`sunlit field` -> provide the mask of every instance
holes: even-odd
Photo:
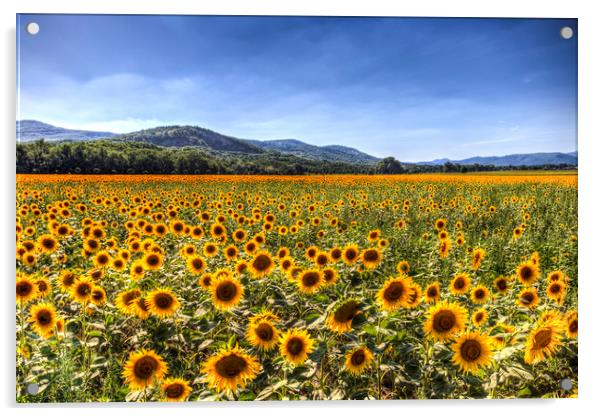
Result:
[[[17,402],[379,399],[571,397],[577,396],[577,174],[570,172],[559,175],[523,172],[516,174],[372,176],[119,176],[21,175],[17,176],[16,338]],[[572,390],[560,389],[563,378],[572,381]],[[31,395],[26,387],[33,383],[40,389]]]

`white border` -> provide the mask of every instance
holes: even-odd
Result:
[[[585,414],[594,413],[600,397],[602,331],[598,320],[602,277],[599,260],[602,247],[600,210],[602,206],[599,177],[601,151],[600,102],[602,95],[600,86],[602,39],[602,20],[596,11],[595,2],[506,0],[502,1],[450,0],[410,2],[378,0],[363,1],[345,0],[296,1],[290,0],[166,0],[89,0],[82,2],[62,0],[3,0],[0,4],[2,32],[2,53],[0,57],[3,85],[0,112],[3,134],[0,140],[2,201],[0,265],[4,265],[1,276],[4,301],[2,325],[0,393],[3,406],[9,408],[7,413],[59,415],[90,415],[111,413],[124,414],[164,415],[173,412],[185,414],[195,413],[228,414],[243,412],[253,415],[271,415],[337,412],[364,414],[368,412],[421,412],[465,415],[469,412],[492,415],[526,412],[550,415]],[[581,335],[580,339],[579,400],[440,401],[382,402],[344,402],[221,404],[182,407],[151,405],[145,407],[92,405],[82,409],[77,405],[14,408],[14,340],[13,304],[14,238],[15,94],[15,16],[16,12],[27,13],[215,14],[324,15],[510,17],[552,17],[579,18],[579,197],[580,245],[579,266]]]

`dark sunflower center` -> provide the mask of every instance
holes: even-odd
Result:
[[[323,265],[327,263],[328,261],[328,257],[325,255],[319,255],[316,260],[318,264]]]
[[[216,370],[221,377],[228,378],[235,378],[242,372],[246,369],[247,363],[245,359],[237,355],[231,354],[220,359],[216,364]]]
[[[534,301],[534,297],[533,293],[529,292],[525,293],[521,296],[523,303],[528,304],[532,303]]]
[[[561,289],[560,285],[556,284],[554,284],[550,286],[550,292],[554,294],[560,293]]]
[[[132,291],[127,293],[126,293],[123,298],[123,303],[128,306],[141,294],[137,291]]]
[[[208,245],[210,246],[207,246],[206,251],[209,253],[214,253],[216,251],[216,247],[212,245]]]
[[[347,260],[353,260],[357,257],[357,253],[353,250],[348,250],[345,252],[345,256]]]
[[[43,310],[37,313],[37,320],[39,324],[44,325],[48,325],[52,320],[52,316],[50,312],[46,310]]]
[[[147,257],[146,261],[150,266],[154,266],[158,265],[159,261],[159,257],[156,255],[151,255]]]
[[[102,255],[98,257],[97,260],[99,264],[106,264],[108,261],[109,260],[107,256],[103,255]]]
[[[466,361],[472,362],[477,360],[481,356],[482,350],[481,344],[475,340],[466,340],[462,345],[460,351],[462,358]]]
[[[358,366],[364,363],[366,359],[366,355],[364,351],[362,350],[358,350],[353,353],[351,357],[351,361],[352,365],[357,366]]]
[[[438,294],[438,290],[434,287],[432,287],[428,289],[427,294],[430,297],[436,297]]]
[[[231,300],[236,296],[237,292],[237,286],[232,282],[227,281],[219,284],[216,290],[216,294],[217,298],[221,301],[227,302]]]
[[[378,260],[378,252],[379,251],[370,249],[371,250],[367,250],[364,254],[364,259],[369,262],[373,262],[377,260]]]
[[[262,272],[268,270],[272,263],[271,259],[268,255],[264,254],[260,254],[253,260],[252,267],[256,270]]]
[[[178,383],[174,383],[169,385],[165,388],[165,393],[168,398],[179,398],[184,392],[184,387],[182,384]]]
[[[20,282],[16,285],[16,290],[17,294],[21,296],[25,296],[31,293],[33,289],[33,285],[30,282],[24,281]]]
[[[569,331],[573,333],[577,332],[578,330],[578,321],[576,320],[574,320],[570,322],[569,327]]]
[[[507,289],[507,282],[503,279],[500,280],[496,282],[496,287],[497,285],[498,290],[503,291]]]
[[[478,299],[483,299],[485,296],[485,291],[481,289],[477,289],[475,292],[475,297]]]
[[[448,310],[441,310],[436,313],[433,318],[433,327],[436,332],[447,332],[451,330],[455,326],[456,322],[456,316],[452,311]]]
[[[522,269],[521,267],[520,274],[521,278],[527,281],[531,279],[533,275],[533,272],[531,268],[529,267],[523,267]]]
[[[78,295],[82,296],[86,296],[90,294],[92,289],[90,285],[87,283],[82,283],[77,286],[77,291]]]
[[[270,324],[263,322],[265,323],[261,323],[255,328],[255,332],[257,336],[257,337],[264,341],[269,341],[273,340],[274,332]]]
[[[404,285],[400,282],[393,282],[388,286],[384,292],[384,298],[388,301],[392,302],[396,301],[402,297],[404,293],[405,289]]]
[[[331,257],[334,259],[339,259],[341,256],[341,251],[337,249],[331,251]]]
[[[156,306],[161,309],[169,309],[173,303],[173,299],[171,295],[165,293],[161,293],[156,295],[155,295],[154,299],[155,303]]]
[[[328,282],[332,281],[334,277],[334,272],[331,270],[325,270],[323,271],[324,279],[327,283]]]
[[[459,290],[464,288],[466,285],[466,283],[464,279],[462,278],[456,278],[454,282],[454,288]]]
[[[303,274],[302,279],[303,286],[308,287],[312,287],[318,284],[319,280],[319,274],[316,272],[307,272]]]
[[[198,270],[199,269],[203,268],[203,261],[200,259],[197,258],[193,260],[192,263],[193,268]]]
[[[142,379],[149,379],[154,373],[158,367],[159,363],[155,358],[149,356],[145,356],[136,361],[134,368],[134,372],[137,378]]]
[[[357,303],[352,301],[344,304],[338,308],[335,312],[334,317],[336,321],[342,323],[350,321],[357,315],[359,311]]]
[[[304,343],[302,339],[295,337],[290,339],[287,343],[286,348],[289,353],[294,356],[299,355],[304,349]]]
[[[99,290],[92,292],[92,296],[94,300],[99,301],[103,299],[103,293]]]
[[[552,340],[552,331],[549,329],[545,328],[540,330],[534,335],[534,348],[539,349],[547,347],[551,342]]]
[[[235,255],[236,254],[236,250],[233,248],[229,248],[227,251],[227,255],[231,257]]]
[[[54,244],[54,240],[50,239],[43,239],[42,242],[42,244],[45,248],[50,249],[54,248],[55,242]]]
[[[48,287],[47,283],[43,280],[39,280],[37,283],[38,288],[41,292],[45,292],[48,288]]]

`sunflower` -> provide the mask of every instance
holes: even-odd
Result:
[[[210,232],[211,236],[215,239],[222,240],[227,237],[227,231],[223,225],[218,223],[211,225]]]
[[[558,303],[562,303],[566,293],[566,285],[561,281],[553,281],[548,284],[546,292],[548,298],[552,299]]]
[[[51,285],[49,281],[46,277],[39,277],[34,282],[38,290],[37,296],[41,298],[45,297],[50,293],[51,289]]]
[[[273,349],[278,343],[279,332],[270,319],[262,318],[264,319],[251,319],[247,333],[247,340],[254,346],[266,351]]]
[[[334,332],[342,333],[351,331],[353,319],[362,313],[360,309],[360,303],[354,299],[350,299],[340,303],[329,316],[326,322],[327,327]]]
[[[562,271],[558,270],[554,270],[547,275],[547,281],[550,283],[559,281],[564,282],[566,278],[565,274]]]
[[[403,274],[408,275],[410,272],[410,263],[407,261],[400,261],[397,265],[396,270],[401,274]]]
[[[406,307],[409,299],[411,279],[403,276],[398,277],[391,277],[386,281],[376,295],[377,302],[383,310],[392,311],[398,309],[403,306]]]
[[[161,268],[163,264],[163,256],[158,253],[152,252],[149,253],[144,256],[143,260],[143,264],[145,269],[148,270],[157,270]]]
[[[409,294],[406,307],[411,308],[416,308],[420,303],[422,299],[422,289],[420,285],[414,282],[410,282]]]
[[[226,260],[230,261],[234,261],[238,256],[238,248],[234,245],[230,245],[225,248],[224,248],[223,252],[226,259]]]
[[[526,286],[531,286],[539,277],[540,273],[539,268],[531,261],[522,263],[517,267],[516,272],[518,280]]]
[[[106,302],[107,296],[105,291],[102,287],[98,286],[94,286],[91,293],[91,302],[97,306],[101,306]]]
[[[242,242],[243,241],[247,238],[247,234],[245,230],[243,229],[237,229],[232,233],[232,237],[234,241],[238,242]]]
[[[510,286],[509,282],[507,278],[503,276],[499,276],[494,280],[493,284],[495,288],[498,293],[503,294],[507,292]]]
[[[348,352],[345,356],[345,367],[347,371],[353,375],[359,375],[365,371],[372,363],[373,355],[371,351],[367,348],[362,346],[353,350]]]
[[[253,277],[257,278],[261,278],[270,274],[274,268],[275,264],[270,254],[266,251],[262,251],[255,254],[252,260],[248,263],[248,267]]]
[[[441,218],[440,218],[436,220],[434,224],[436,230],[440,231],[446,228],[446,220]]]
[[[131,389],[138,390],[144,389],[148,386],[152,386],[154,382],[162,380],[167,372],[167,366],[161,357],[156,354],[154,350],[150,350],[142,349],[142,350],[130,353],[122,373],[123,377]]]
[[[343,251],[343,257],[342,255],[343,260],[346,264],[350,266],[354,264],[358,258],[359,256],[359,251],[357,245],[348,245]]]
[[[76,274],[69,270],[63,270],[58,277],[61,290],[61,291],[65,292],[69,292],[76,280]]]
[[[56,251],[58,247],[58,242],[56,238],[50,234],[46,234],[40,236],[37,240],[37,246],[40,252],[47,254],[50,254]]]
[[[470,288],[471,283],[471,279],[468,274],[464,273],[458,273],[453,278],[450,283],[450,291],[455,295],[460,295],[468,292]]]
[[[145,296],[139,296],[132,301],[129,306],[129,312],[134,315],[140,319],[146,319],[151,315],[150,310],[147,304]]]
[[[310,336],[306,330],[292,329],[281,336],[280,343],[280,352],[283,358],[290,363],[296,366],[305,362],[308,356],[314,349],[314,341]]]
[[[320,289],[324,282],[324,275],[320,270],[314,269],[307,270],[301,271],[296,282],[299,289],[302,293],[311,294],[315,293]]]
[[[103,268],[108,266],[112,260],[111,257],[107,251],[103,250],[104,251],[99,251],[95,256],[93,262],[94,262],[94,266],[98,268]]]
[[[439,254],[440,258],[444,259],[448,256],[451,249],[451,240],[447,238],[440,240],[439,249]]]
[[[187,262],[187,267],[188,271],[194,275],[200,275],[205,269],[207,265],[205,260],[202,257],[195,255],[188,257]]]
[[[29,277],[24,275],[22,276],[18,276],[16,280],[16,299],[18,304],[23,305],[34,299],[38,296],[38,287],[35,282]]]
[[[482,248],[477,248],[473,250],[472,255],[472,260],[471,269],[473,270],[477,270],[480,266],[485,257],[486,253],[484,249]]]
[[[203,367],[203,371],[206,375],[209,386],[219,392],[224,391],[235,391],[239,388],[244,389],[249,382],[255,379],[261,368],[259,363],[256,358],[244,352],[237,346],[233,348],[223,349],[216,354],[207,359]]]
[[[441,291],[440,284],[439,282],[434,282],[430,284],[429,284],[426,289],[424,293],[425,298],[426,302],[431,303],[437,303],[440,299],[440,295]]]
[[[426,320],[423,325],[425,333],[436,340],[443,341],[451,339],[455,334],[464,330],[467,318],[467,310],[459,304],[454,302],[443,301],[430,307],[426,314]]]
[[[130,276],[133,281],[137,281],[143,278],[145,273],[145,268],[143,263],[141,260],[137,260],[132,263],[130,270]]]
[[[29,321],[33,324],[34,331],[40,336],[44,338],[50,338],[53,334],[57,321],[57,315],[55,307],[50,303],[39,303],[32,306],[30,310],[30,317]]]
[[[380,250],[373,248],[369,248],[362,251],[360,255],[360,260],[363,266],[368,270],[375,269],[379,265],[382,260],[382,254]]]
[[[570,338],[577,338],[578,334],[578,314],[576,310],[566,312],[565,318],[566,326],[566,336]]]
[[[525,307],[530,309],[534,309],[539,303],[539,297],[537,291],[537,289],[533,288],[525,288],[519,293],[517,301],[517,305]]]
[[[70,289],[70,293],[75,301],[81,304],[86,304],[91,301],[92,297],[92,292],[95,286],[94,281],[87,276],[82,276],[77,279]]]
[[[181,304],[170,288],[159,288],[149,293],[145,298],[146,304],[151,314],[162,318],[174,315]]]
[[[327,265],[330,261],[330,258],[328,253],[324,252],[320,252],[315,256],[314,260],[315,264],[319,267],[323,267]]]
[[[524,359],[527,364],[534,364],[554,355],[561,343],[561,336],[563,331],[563,327],[559,321],[555,320],[551,320],[542,325],[537,325],[530,333],[526,341]]]
[[[480,367],[487,367],[492,364],[492,360],[491,341],[489,337],[478,332],[469,332],[458,337],[454,342],[452,346],[454,353],[452,360],[454,364],[458,365],[464,373],[476,373]]]
[[[131,314],[131,310],[130,306],[136,299],[140,298],[142,294],[139,289],[133,289],[121,292],[116,296],[115,304],[119,310],[121,312],[125,314]]]
[[[324,280],[324,284],[327,285],[332,285],[336,283],[338,279],[338,274],[337,270],[331,267],[328,267],[324,269],[323,268],[322,272]]]
[[[478,304],[482,304],[486,303],[490,296],[490,292],[488,288],[484,286],[480,285],[472,289],[471,294],[471,298],[473,302],[474,303]]]
[[[220,310],[229,310],[237,306],[241,301],[243,294],[243,287],[237,279],[227,275],[218,276],[220,277],[215,276],[211,286],[213,306]]]
[[[161,386],[162,400],[169,402],[181,402],[186,400],[192,391],[192,389],[187,381],[181,378],[169,378],[164,380]]]
[[[471,318],[472,322],[475,326],[480,326],[484,324],[487,321],[488,315],[485,309],[482,308],[477,310],[473,313]]]

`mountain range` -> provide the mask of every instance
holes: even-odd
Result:
[[[108,139],[112,141],[140,142],[168,148],[181,147],[189,147],[200,148],[208,153],[219,154],[225,153],[254,155],[269,154],[286,154],[309,160],[368,165],[377,163],[380,159],[350,147],[335,145],[316,146],[294,139],[268,140],[248,140],[225,135],[208,129],[195,126],[164,126],[123,134],[93,131],[67,129],[34,120],[20,120],[16,125],[19,142],[33,141],[43,138],[48,141],[84,141],[100,139]],[[578,156],[576,151],[568,153],[544,153],[514,154],[502,156],[473,157],[461,160],[439,159],[427,162],[419,162],[418,165],[443,165],[449,162],[455,164],[470,165],[475,164],[501,166],[533,166],[549,164],[562,164],[577,165]]]
[[[559,164],[578,165],[578,154],[575,150],[574,152],[564,153],[559,152],[543,153],[517,154],[513,154],[502,156],[489,156],[485,157],[479,156],[460,160],[438,159],[428,162],[420,162],[417,164],[426,165],[443,165],[447,163],[451,163],[463,165],[475,165],[473,164],[500,166],[533,166],[549,164]]]

